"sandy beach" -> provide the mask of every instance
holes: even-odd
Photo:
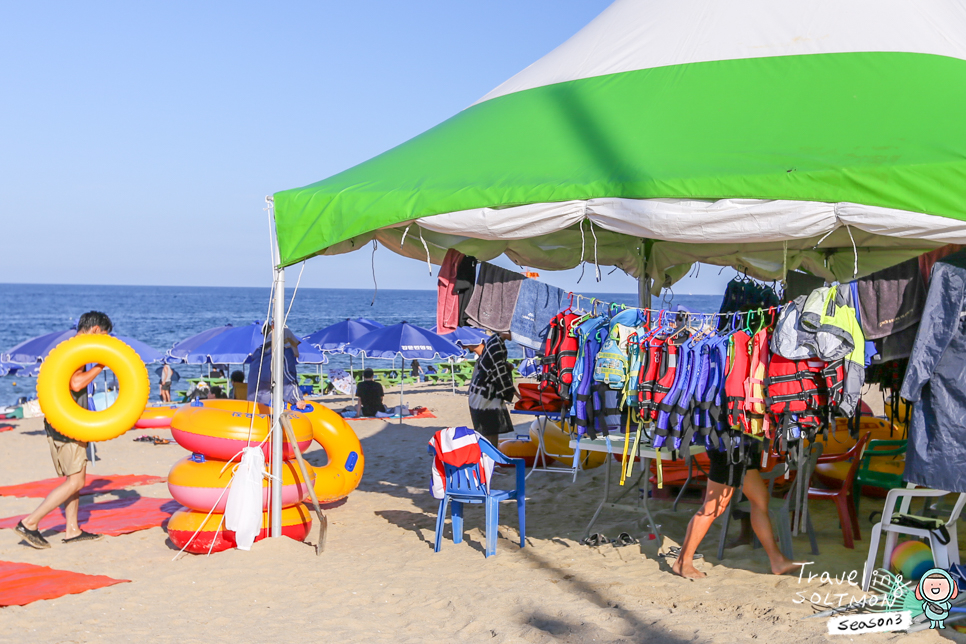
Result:
[[[367,456],[363,483],[345,502],[326,510],[329,524],[327,550],[318,558],[312,546],[284,538],[256,543],[250,552],[232,550],[207,557],[177,554],[161,527],[90,543],[63,545],[58,535],[47,535],[54,547],[40,552],[24,546],[12,530],[0,530],[0,559],[131,580],[126,583],[20,607],[0,608],[0,642],[293,642],[316,641],[379,642],[666,642],[841,641],[826,634],[825,619],[802,620],[815,611],[800,597],[859,591],[792,575],[769,575],[764,552],[746,545],[726,550],[723,562],[715,558],[719,528],[713,528],[702,545],[704,580],[690,581],[672,575],[654,540],[648,541],[636,516],[606,509],[595,529],[613,538],[624,530],[643,540],[642,545],[589,547],[578,544],[602,492],[603,468],[581,473],[574,484],[566,474],[536,473],[527,481],[527,547],[520,550],[514,506],[503,505],[497,557],[483,558],[483,509],[467,509],[467,540],[454,546],[448,526],[441,553],[432,550],[437,503],[428,492],[430,460],[424,446],[438,428],[469,423],[465,395],[452,395],[448,389],[423,386],[406,394],[407,404],[427,406],[438,418],[389,423],[379,420],[353,422]],[[89,474],[164,474],[186,451],[176,444],[158,446],[131,440],[141,434],[165,432],[136,430],[98,447],[100,459]],[[6,466],[0,472],[0,486],[53,477],[54,473],[40,419],[29,419],[0,436]],[[844,548],[832,504],[812,503],[821,552],[808,571],[836,575],[861,567],[868,547],[869,523],[863,518],[863,538],[854,551]],[[668,501],[654,501],[665,538],[662,549],[679,541],[696,504],[684,503],[673,513]],[[98,502],[127,495],[168,498],[164,483],[97,495]],[[0,497],[0,517],[30,512],[39,499]],[[861,642],[883,642],[910,637],[923,642],[941,641],[934,632],[911,635],[863,635]],[[325,463],[324,452],[315,445],[307,457],[315,464]],[[795,538],[796,556],[807,554],[807,538]],[[498,473],[494,486],[511,485],[509,473]],[[327,396],[324,403],[339,409],[347,399]],[[318,539],[316,525],[307,541]]]

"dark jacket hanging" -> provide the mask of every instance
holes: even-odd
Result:
[[[933,268],[920,324],[900,395],[913,403],[905,470],[906,481],[931,488],[966,494],[966,309],[966,251],[960,251],[937,262]]]

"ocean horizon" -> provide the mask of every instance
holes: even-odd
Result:
[[[88,310],[101,310],[111,317],[115,333],[142,341],[163,353],[177,342],[206,329],[227,324],[238,326],[265,319],[269,311],[270,287],[156,286],[56,284],[0,284],[0,353],[5,353],[18,344],[33,337],[70,328],[79,316]],[[388,325],[405,321],[430,329],[435,326],[436,290],[307,288],[300,287],[290,311],[287,324],[299,338],[346,318],[366,317]],[[0,377],[0,405],[13,404],[19,397],[35,397],[36,378],[10,376]],[[676,295],[667,303],[671,306],[682,305],[692,310],[714,312],[720,307],[722,295]],[[637,293],[601,293],[585,292],[580,295],[629,306],[637,306]],[[199,365],[174,365],[183,378],[201,375],[207,367]],[[324,369],[350,367],[347,356],[329,354],[330,362]],[[148,365],[152,381],[152,400],[157,398],[157,378],[152,371],[160,365]],[[300,372],[317,372],[314,365],[300,365]],[[287,308],[294,290],[293,285],[286,289]],[[388,367],[388,360],[378,360],[375,364]]]

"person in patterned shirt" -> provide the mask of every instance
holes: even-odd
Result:
[[[507,360],[507,350],[503,339],[509,339],[509,333],[493,334],[484,343],[465,347],[479,356],[475,365],[469,389],[469,410],[475,430],[494,445],[498,445],[498,438],[501,433],[512,432],[513,428],[509,413],[506,406],[517,395],[512,376],[512,367]]]

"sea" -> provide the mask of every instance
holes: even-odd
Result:
[[[97,310],[107,313],[113,322],[115,333],[142,341],[163,353],[177,342],[209,328],[230,324],[240,326],[267,319],[270,303],[270,288],[14,284],[0,284],[0,353],[5,353],[18,344],[33,337],[70,328],[84,311]],[[405,321],[430,329],[435,326],[436,290],[392,290],[299,288],[292,303],[292,288],[286,292],[286,302],[291,304],[287,324],[300,337],[347,318],[365,317],[389,325]],[[16,403],[21,398],[35,398],[36,379],[12,374],[0,378],[0,407]],[[718,312],[722,299],[721,295],[675,295],[672,301],[655,300],[655,306],[675,308],[679,305],[696,312]],[[607,302],[637,306],[637,294],[581,293]],[[208,366],[178,364],[173,367],[184,378],[206,374]],[[348,356],[330,354],[330,363],[321,369],[349,369]],[[510,357],[522,356],[522,349],[510,342]],[[319,368],[313,365],[299,365],[300,372],[316,372]],[[147,365],[155,383],[158,379],[152,374],[160,365]],[[389,367],[388,361],[372,361],[373,365]],[[152,400],[158,397],[156,384],[152,392]],[[360,366],[356,357],[354,367]]]

